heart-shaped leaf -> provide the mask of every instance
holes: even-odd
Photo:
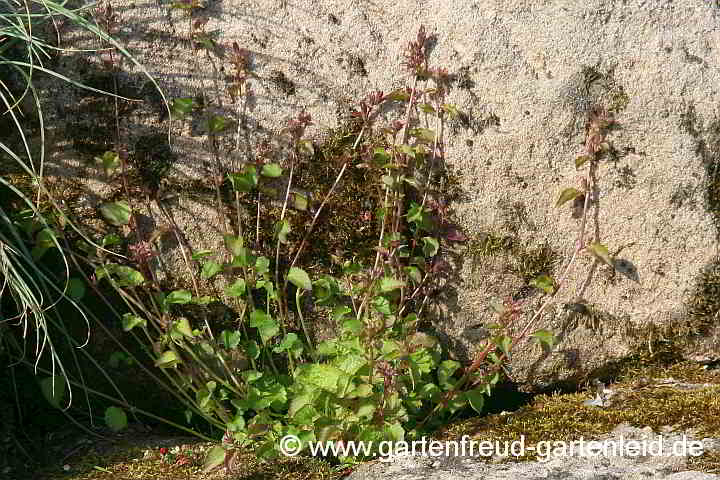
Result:
[[[232,297],[239,297],[245,294],[246,288],[245,279],[239,278],[231,285],[225,288],[225,292],[227,296]]]
[[[146,320],[138,316],[134,315],[130,313],[125,313],[122,318],[122,327],[123,331],[129,331],[135,327],[140,326],[145,327],[147,323]]]
[[[563,204],[580,196],[584,193],[574,188],[567,188],[562,191],[558,200],[556,204],[556,208],[562,206]]]
[[[614,263],[612,259],[606,246],[598,242],[594,242],[587,247],[587,250],[594,256],[598,259],[610,266],[614,268]]]
[[[130,205],[125,201],[118,201],[101,205],[100,210],[103,217],[111,224],[115,226],[120,226],[129,224],[132,212]]]
[[[310,279],[307,273],[302,269],[296,267],[292,267],[288,274],[288,280],[294,285],[298,288],[308,291],[312,290],[312,284]]]
[[[550,294],[554,293],[555,288],[555,284],[553,280],[550,276],[544,274],[532,279],[529,283],[529,285],[542,290]]]
[[[165,299],[165,304],[188,304],[192,299],[192,295],[190,291],[184,290],[176,290],[167,295]]]
[[[127,416],[122,408],[111,406],[106,409],[104,419],[106,424],[112,431],[116,433],[121,431],[125,429],[128,425]]]
[[[266,177],[275,178],[282,176],[282,168],[277,164],[271,163],[269,164],[265,164],[262,169],[261,174]]]
[[[549,331],[545,329],[541,329],[534,332],[531,336],[537,339],[541,344],[545,344],[548,348],[552,348],[556,341],[554,335]]]

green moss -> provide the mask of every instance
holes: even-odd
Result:
[[[205,454],[211,444],[194,442],[184,444],[177,440],[167,440],[160,437],[149,438],[134,433],[126,434],[122,440],[88,442],[86,446],[76,449],[76,453],[64,459],[64,463],[71,465],[71,471],[63,472],[58,467],[58,462],[54,462],[53,468],[48,468],[36,474],[37,480],[101,480],[108,479],[139,480],[143,479],[174,480],[179,478],[216,479],[228,478],[223,469],[210,473],[201,473]],[[236,457],[230,477],[251,480],[282,479],[328,480],[341,478],[344,472],[333,468],[326,462],[317,459],[304,457],[288,457],[267,461],[262,461],[251,453],[243,452]],[[167,454],[160,454],[160,446],[169,449]]]
[[[711,326],[716,325],[720,314],[720,258],[718,258],[705,268],[700,274],[696,284],[695,289],[688,303],[688,334],[705,334],[709,330]]]
[[[347,169],[322,211],[299,260],[302,266],[315,274],[324,273],[336,273],[343,261],[353,260],[362,262],[374,257],[374,251],[379,233],[378,210],[382,205],[383,198],[376,172],[357,167],[365,160],[367,152],[376,147],[383,146],[385,140],[365,134],[355,150],[353,147],[360,132],[359,123],[350,121],[337,128],[329,131],[325,140],[315,146],[315,154],[313,158],[296,166],[293,177],[293,191],[304,195],[309,201],[308,209],[304,210],[289,208],[285,214],[290,226],[289,242],[281,251],[294,254],[306,233],[316,211],[331,188],[344,163],[348,163]],[[267,194],[261,196],[260,208],[259,251],[273,257],[276,241],[273,234],[276,223],[280,220],[286,183],[275,188],[281,193],[272,198]],[[255,224],[257,207],[255,195],[243,194],[240,199],[249,215],[248,221]]]
[[[507,271],[518,276],[527,282],[542,274],[550,275],[553,271],[559,257],[557,253],[547,244],[529,246],[523,243],[514,234],[488,233],[481,232],[468,244],[468,251],[473,261],[473,270],[476,270],[480,257],[495,256],[503,256],[507,261]]]
[[[602,71],[596,67],[589,67],[587,66],[582,68],[581,73],[582,77],[581,84],[581,88],[588,97],[593,100],[594,104],[602,105],[611,113],[618,114],[625,110],[630,100],[629,95],[625,92],[624,87],[615,81],[613,70]]]
[[[669,426],[678,431],[694,430],[698,437],[720,437],[720,370],[706,370],[694,363],[675,363],[667,366],[662,360],[640,368],[641,363],[649,361],[647,356],[637,356],[619,372],[618,382],[611,386],[615,394],[609,407],[599,408],[583,405],[590,395],[586,393],[561,394],[557,393],[536,396],[530,404],[509,415],[494,415],[466,420],[445,428],[439,435],[440,439],[460,438],[466,434],[476,439],[486,439],[494,441],[514,441],[524,435],[528,446],[547,440],[578,440],[581,436],[587,439],[594,438],[610,432],[622,422],[641,428],[649,426],[659,433],[662,427]],[[655,380],[672,378],[681,382],[711,384],[711,386],[692,390],[657,385]],[[718,454],[707,454],[693,461],[696,468],[717,464]],[[521,460],[531,460],[533,456]]]

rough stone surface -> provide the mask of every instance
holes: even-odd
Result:
[[[607,137],[615,151],[599,168],[600,203],[592,211],[588,229],[634,270],[627,276],[604,267],[591,269],[592,260],[583,255],[568,276],[567,288],[537,324],[558,334],[559,343],[551,352],[527,343],[513,357],[514,378],[532,389],[593,374],[649,341],[648,334],[685,322],[702,271],[717,264],[717,226],[720,219],[712,192],[720,161],[720,9],[715,2],[630,0],[622,2],[605,0],[540,2],[525,0],[478,1],[456,0],[373,2],[362,0],[263,1],[209,0],[201,15],[207,17],[206,32],[218,31],[218,41],[227,48],[234,41],[251,51],[254,79],[238,150],[232,138],[221,146],[221,161],[230,168],[254,156],[255,144],[283,127],[286,120],[304,108],[313,115],[315,133],[337,124],[337,114],[374,89],[389,91],[408,82],[401,66],[401,52],[421,24],[437,36],[430,60],[459,76],[449,100],[468,116],[448,126],[447,161],[461,172],[466,199],[455,206],[460,222],[471,240],[486,234],[509,235],[530,249],[546,244],[557,254],[556,276],[570,258],[578,225],[567,207],[553,208],[560,191],[579,182],[573,159],[582,152],[588,111],[596,102],[615,110],[619,127]],[[193,55],[187,47],[188,19],[162,2],[111,0],[120,21],[117,36],[159,82],[169,97],[192,97],[206,90],[219,112],[236,113],[222,85],[229,63]],[[491,297],[524,297],[528,312],[537,307],[539,295],[508,267],[518,260],[500,256],[473,258],[469,253],[459,267],[459,285],[446,291],[440,308],[431,311],[436,330],[458,358],[469,359],[484,335],[482,324],[494,318],[488,305]],[[118,181],[108,182],[98,169],[84,164],[82,135],[93,134],[98,151],[111,146],[115,125],[107,120],[114,105],[71,89],[52,93],[57,110],[47,118],[56,139],[76,131],[74,143],[58,145],[48,153],[54,174],[80,178],[87,191],[77,199],[88,210],[121,193]],[[168,129],[162,106],[136,67],[125,61],[123,78],[127,96],[145,101],[130,105],[121,116],[121,134],[131,157],[154,158],[140,142]],[[167,207],[194,248],[218,248],[222,243],[212,193],[186,191]],[[172,123],[174,157],[167,174],[176,181],[208,178],[215,169],[203,130],[193,123]],[[83,62],[74,54],[61,57],[60,68],[85,65],[85,79],[106,87],[98,61]],[[167,222],[154,205],[147,206],[138,195],[136,207],[144,211],[148,231]],[[162,258],[167,272],[183,272],[180,248],[170,245]],[[580,295],[595,307],[591,316],[573,315],[563,306]],[[718,356],[718,335],[693,348],[700,360]],[[716,310],[709,309],[706,315],[716,324]]]
[[[612,456],[596,455],[582,456],[578,454],[548,457],[546,461],[495,464],[483,462],[474,457],[446,456],[407,456],[362,465],[349,476],[347,480],[372,480],[390,478],[401,480],[449,480],[472,479],[494,480],[507,479],[530,480],[540,479],[585,480],[623,480],[652,478],[674,480],[706,480],[719,479],[719,475],[684,470],[688,456],[673,455],[671,444],[682,441],[682,435],[675,433],[662,435],[662,455],[640,455]],[[621,424],[609,436],[597,440],[611,445],[625,445],[632,440],[648,442],[648,451],[659,452],[652,442],[658,445],[658,437],[648,429],[640,429]],[[702,439],[703,448],[714,448],[718,442],[712,439]]]

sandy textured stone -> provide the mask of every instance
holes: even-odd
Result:
[[[484,233],[511,234],[530,247],[546,244],[558,254],[557,275],[571,256],[579,223],[567,208],[553,207],[560,191],[579,182],[573,161],[582,151],[587,113],[596,102],[616,109],[619,127],[608,136],[616,154],[599,168],[600,203],[588,226],[592,233],[598,227],[601,241],[636,269],[636,280],[597,267],[585,291],[580,291],[593,262],[583,255],[569,275],[566,289],[537,324],[558,334],[560,343],[549,353],[528,344],[515,353],[512,367],[517,381],[535,387],[589,376],[648,341],[648,332],[684,322],[701,270],[716,261],[718,212],[710,212],[709,184],[718,181],[720,142],[720,10],[715,2],[679,1],[492,1],[446,0],[375,2],[362,0],[208,1],[206,31],[219,31],[218,41],[227,47],[234,41],[251,51],[254,79],[239,151],[230,139],[222,148],[222,162],[230,167],[254,155],[254,145],[303,108],[313,115],[315,134],[336,125],[338,112],[373,89],[388,91],[406,84],[400,53],[422,23],[437,36],[430,60],[459,76],[449,100],[467,114],[466,122],[456,121],[448,127],[447,158],[461,173],[466,199],[455,206],[460,222],[470,239]],[[112,0],[121,22],[118,36],[157,79],[169,97],[188,97],[222,82],[222,61],[192,55],[185,43],[189,24],[182,13],[158,2]],[[469,254],[459,266],[461,283],[446,292],[444,305],[431,311],[438,332],[459,358],[468,359],[483,337],[482,324],[492,320],[489,299],[530,293],[525,308],[536,308],[539,295],[524,288],[523,278],[507,273],[507,258],[471,259]],[[141,136],[166,130],[162,107],[137,68],[125,61],[123,78],[137,90],[128,93],[147,100],[123,116],[120,132],[132,151]],[[170,208],[194,248],[220,246],[221,236],[211,194],[181,197]],[[169,175],[194,179],[210,176],[215,169],[201,128],[174,124],[172,149],[178,157]],[[83,110],[83,95],[68,89],[53,94],[58,108],[49,122],[59,133],[70,124],[92,132],[94,109]],[[580,293],[597,309],[592,318],[573,316],[562,306]],[[74,176],[102,182],[102,174],[89,166],[69,171]],[[219,97],[211,93],[218,111],[236,112],[221,86]],[[181,271],[178,247],[163,254],[170,271]],[[71,144],[50,159],[63,168],[63,158],[73,157]],[[155,211],[148,223],[161,224],[166,221]],[[77,58],[65,56],[67,67],[79,64]],[[704,358],[717,351],[705,345]],[[103,199],[107,189],[92,187]]]
[[[697,440],[677,433],[669,433],[658,436],[649,429],[641,429],[620,424],[609,436],[595,440],[597,444],[580,443],[580,438],[575,444],[564,447],[551,443],[552,448],[566,448],[567,455],[552,455],[542,454],[542,461],[497,464],[485,463],[470,455],[468,439],[465,456],[444,455],[410,456],[387,459],[362,465],[347,478],[351,480],[372,480],[391,477],[402,480],[431,479],[445,480],[474,479],[492,480],[509,479],[532,480],[536,479],[591,480],[642,479],[646,478],[676,480],[711,480],[720,478],[718,475],[694,471],[683,471],[689,455],[681,455],[683,442],[696,450],[715,448],[717,442],[712,439]],[[552,450],[557,454],[563,450]],[[641,454],[644,447],[647,454]],[[516,451],[521,451],[518,445]],[[540,447],[546,452],[546,447]]]

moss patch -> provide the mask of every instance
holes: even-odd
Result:
[[[45,469],[34,477],[40,480],[139,480],[143,479],[166,480],[186,479],[201,480],[236,478],[252,480],[288,479],[297,480],[330,480],[340,478],[344,472],[339,470],[334,470],[328,463],[316,459],[300,457],[279,459],[267,462],[263,462],[251,453],[243,453],[236,461],[235,468],[227,475],[224,470],[202,473],[204,455],[211,445],[207,443],[199,443],[190,439],[164,439],[160,437],[135,433],[117,438],[88,442],[74,454],[64,459],[62,463],[69,466],[71,470],[64,472],[61,464]]]
[[[472,259],[474,270],[482,256],[503,256],[506,261],[506,272],[515,274],[523,279],[526,283],[542,274],[551,275],[559,257],[557,253],[548,244],[534,245],[523,243],[516,235],[492,232],[479,234],[468,244],[468,251]]]
[[[581,83],[581,87],[585,94],[592,99],[594,104],[602,105],[611,113],[617,114],[625,110],[630,100],[629,96],[625,91],[623,86],[614,79],[614,72],[611,70],[603,71],[596,67],[592,66],[587,66],[582,68],[581,73],[582,78]]]
[[[709,437],[720,437],[720,370],[709,370],[693,363],[678,363],[666,365],[659,356],[656,363],[642,367],[638,366],[648,361],[648,357],[636,357],[623,370],[615,384],[610,387],[615,393],[610,406],[605,408],[585,406],[584,402],[592,396],[586,393],[560,394],[556,393],[536,396],[531,404],[511,414],[489,416],[469,419],[445,428],[438,436],[443,439],[455,439],[467,434],[478,440],[513,441],[525,435],[527,446],[545,440],[577,440],[580,436],[590,439],[609,433],[619,424],[626,423],[640,428],[649,426],[658,433],[666,426],[671,426],[674,431],[692,431],[698,438]],[[693,460],[693,468],[705,470],[717,464],[718,454],[711,452]],[[710,385],[690,390],[681,388],[674,388],[668,379],[684,382]],[[529,460],[535,457],[527,457],[520,460]]]

